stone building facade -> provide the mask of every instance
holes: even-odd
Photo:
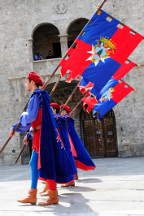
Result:
[[[29,98],[30,94],[26,92],[25,85],[25,78],[30,71],[35,71],[40,75],[45,83],[57,66],[62,57],[64,56],[74,40],[81,30],[97,9],[98,0],[34,0],[5,0],[0,2],[0,11],[1,15],[0,28],[0,63],[1,67],[0,76],[0,149],[7,140],[11,125],[19,121],[19,118]],[[81,104],[72,116],[76,119],[76,128],[84,143],[87,149],[93,157],[100,156],[116,156],[121,157],[144,156],[144,136],[143,138],[144,118],[143,86],[144,80],[144,40],[136,49],[129,58],[141,66],[140,70],[136,66],[123,78],[127,83],[137,90],[137,94],[133,92],[129,95],[107,115],[101,124],[87,114],[83,112]],[[144,1],[140,0],[136,2],[133,0],[108,0],[103,7],[104,10],[130,27],[134,30],[144,35]],[[6,147],[0,156],[0,165],[13,165],[22,147],[22,139],[25,134],[17,134]],[[64,83],[65,77],[61,80],[56,90],[51,98],[51,102],[55,102],[64,103],[77,84],[76,80],[69,84]],[[113,133],[114,147],[115,154],[106,154],[107,150],[103,142],[107,139],[107,143]],[[82,97],[78,90],[69,104],[73,109]],[[50,92],[60,73],[60,67],[45,90]],[[37,61],[34,60],[34,55],[36,51],[42,52],[43,60]],[[19,163],[28,163],[28,147],[27,147],[25,160],[19,160]],[[55,57],[51,59],[45,59],[50,49]],[[100,148],[93,144],[95,140],[99,143]],[[100,135],[105,133],[102,141]],[[98,149],[104,152],[97,154]],[[92,130],[87,134],[88,129]],[[86,136],[90,138],[86,141]],[[88,134],[93,131],[91,136]],[[91,153],[95,150],[95,154]],[[93,147],[90,147],[90,142]]]

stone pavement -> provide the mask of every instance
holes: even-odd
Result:
[[[94,161],[97,167],[94,171],[84,171],[78,170],[79,174],[79,180],[76,181],[76,186],[69,188],[62,188],[58,184],[59,198],[60,201],[58,205],[42,206],[18,203],[16,200],[27,196],[27,192],[30,187],[30,169],[29,165],[1,166],[0,169],[0,216],[144,216],[144,157],[140,157],[138,158],[111,158],[95,159]],[[39,181],[38,190],[41,191],[44,185]],[[38,194],[38,202],[45,199]]]

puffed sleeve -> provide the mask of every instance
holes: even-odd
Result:
[[[27,108],[26,112],[23,113],[20,118],[20,121],[23,126],[27,126],[26,125],[31,123],[32,122],[36,120],[38,114],[40,101],[39,98],[40,97],[36,94],[34,94],[32,98],[30,100],[28,106],[28,110]]]
[[[16,131],[16,132],[21,133],[28,131],[31,126],[31,124],[26,124],[28,125],[24,126],[21,124]],[[11,130],[14,131],[14,130],[18,123],[17,123],[13,125],[12,126]]]

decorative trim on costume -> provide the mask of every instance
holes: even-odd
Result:
[[[89,170],[93,170],[97,167],[95,166],[88,166],[80,162],[75,159],[76,167],[85,171]]]

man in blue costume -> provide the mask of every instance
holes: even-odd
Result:
[[[50,105],[53,111],[55,122],[56,126],[58,130],[58,132],[66,150],[72,165],[75,177],[77,175],[77,171],[75,161],[72,153],[71,144],[70,146],[69,138],[67,130],[66,119],[62,117],[59,113],[60,109],[60,106],[56,103],[51,103]],[[73,181],[69,183],[71,187],[72,186],[75,186],[75,182]]]
[[[71,148],[67,131],[67,128],[65,119],[61,117],[60,113],[59,115],[60,107],[57,103],[51,103],[50,105],[52,109],[54,118],[57,131],[57,132],[59,136],[59,138],[62,142],[64,146],[64,147],[69,159],[70,160],[74,175],[78,173],[77,172],[75,161],[74,158],[72,154]],[[40,193],[42,197],[43,196],[49,196],[49,188],[47,182],[45,182],[45,187],[43,191],[43,192]],[[71,186],[75,186],[75,182],[73,180],[71,183],[70,181]],[[29,135],[29,133],[28,133],[26,137],[30,136]],[[43,180],[45,179],[40,179]]]
[[[68,134],[69,135],[69,139],[71,146],[74,158],[75,158],[76,167],[83,170],[87,171],[88,170],[94,170],[96,167],[88,153],[84,146],[75,129],[74,125],[75,121],[69,114],[71,111],[70,107],[68,106],[64,106],[64,104],[59,107],[62,109],[61,114],[66,121]],[[71,186],[71,183],[69,183],[65,185],[62,186],[65,187]]]
[[[28,193],[28,197],[22,200],[17,200],[22,203],[27,203],[36,204],[37,200],[37,187],[38,177],[47,180],[49,187],[49,198],[47,198],[45,202],[40,202],[39,205],[50,205],[59,202],[58,196],[58,192],[56,188],[56,183],[67,183],[73,181],[74,179],[73,171],[71,167],[71,164],[63,146],[61,140],[58,139],[58,135],[56,127],[54,121],[52,111],[50,105],[50,98],[47,92],[40,90],[38,86],[43,86],[42,80],[39,75],[34,72],[30,72],[26,80],[26,86],[25,84],[26,89],[32,93],[30,97],[30,101],[29,102],[27,111],[22,113],[20,120],[21,124],[17,131],[18,132],[24,132],[28,130],[32,126],[33,130],[32,135],[33,133],[33,143],[32,150],[33,150],[31,159],[30,163],[31,169],[31,188]],[[16,124],[11,127],[10,136],[12,137],[14,136],[13,131],[17,124]],[[25,145],[29,142],[25,140]]]

